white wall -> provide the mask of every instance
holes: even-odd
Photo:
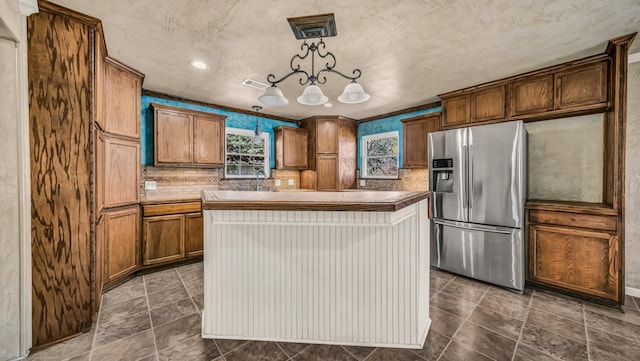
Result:
[[[28,149],[29,140],[28,125],[26,57],[26,18],[20,14],[17,0],[1,0],[0,5],[0,77],[0,274],[0,361],[18,359],[24,357],[31,346],[31,301],[30,214],[29,156]]]
[[[640,298],[640,62],[636,62],[629,65],[628,80],[627,126],[626,137],[626,163],[625,226],[625,237],[626,273],[625,277],[626,286],[636,290],[627,290],[628,294],[635,291],[632,295]]]

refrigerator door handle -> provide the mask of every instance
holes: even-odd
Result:
[[[467,211],[469,209],[468,180],[463,178],[462,177],[461,181],[464,188],[462,192],[462,200],[463,208],[466,214],[468,214]],[[462,151],[462,164],[465,170],[460,174],[466,174],[468,167],[468,156],[467,145],[462,145],[463,150]],[[468,221],[469,219],[465,217],[463,220]]]
[[[474,208],[474,187],[473,164],[474,156],[473,149],[473,145],[469,143],[468,148],[469,155],[468,166],[468,181],[469,203],[469,208],[472,209]]]
[[[485,231],[489,232],[506,234],[510,234],[513,230],[510,228],[499,227],[491,226],[474,224],[470,224],[461,222],[449,221],[446,220],[432,219],[435,224],[443,225],[451,227],[456,228],[471,230]]]

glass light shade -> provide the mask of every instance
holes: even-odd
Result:
[[[343,103],[353,104],[365,102],[370,99],[370,95],[364,92],[363,88],[359,83],[353,82],[346,86],[342,94],[338,98],[339,101]]]
[[[256,133],[253,138],[252,140],[253,144],[260,144],[264,141],[263,140],[259,133]]]
[[[257,98],[261,103],[266,105],[273,106],[280,106],[288,104],[289,102],[287,98],[285,98],[281,90],[274,85],[266,88],[264,94]]]
[[[305,105],[320,105],[325,103],[328,101],[328,97],[325,96],[320,88],[316,85],[313,84],[306,87],[303,92],[302,95],[297,98],[298,102]]]

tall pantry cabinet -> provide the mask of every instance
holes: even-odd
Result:
[[[139,205],[140,193],[140,143],[139,139],[140,91],[143,75],[108,57],[99,20],[46,1],[39,1],[40,12],[27,17],[28,76],[32,215],[32,280],[33,347],[45,345],[89,329],[99,306],[103,283],[116,281],[137,267],[140,217]]]

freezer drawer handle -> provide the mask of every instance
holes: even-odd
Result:
[[[457,228],[469,230],[486,231],[496,233],[507,234],[511,234],[511,229],[507,229],[496,227],[483,226],[471,225],[465,225],[461,223],[457,222],[450,222],[438,220],[432,220],[436,224]]]

